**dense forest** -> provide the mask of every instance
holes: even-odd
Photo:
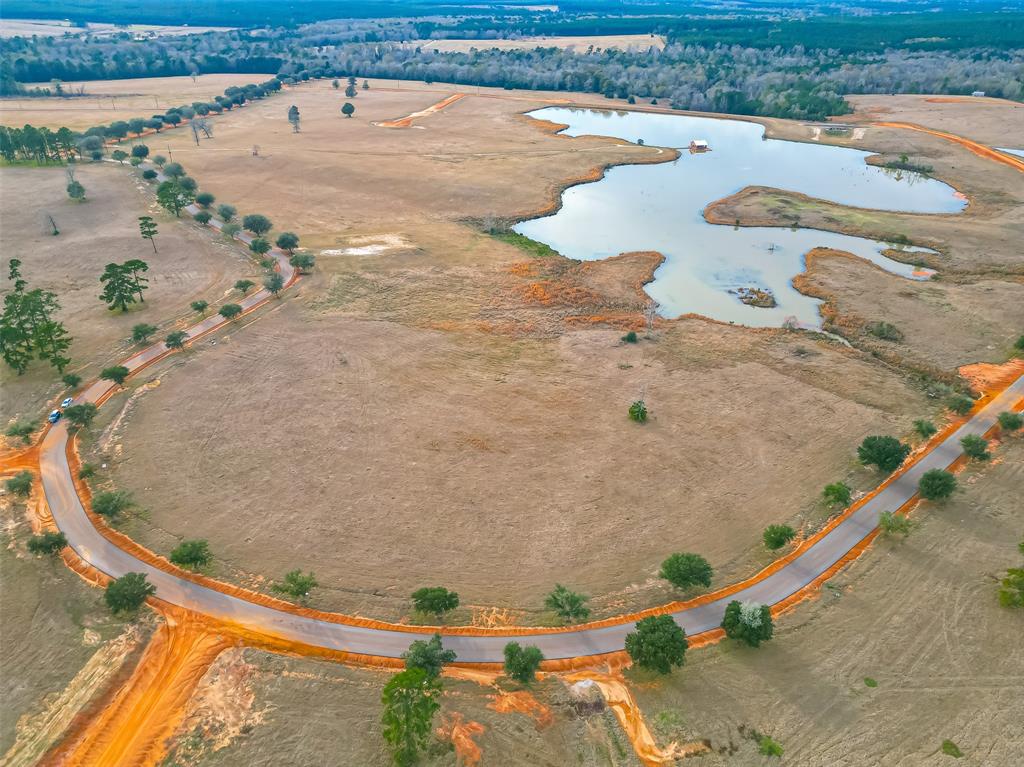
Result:
[[[674,108],[811,119],[849,112],[844,94],[918,92],[961,94],[978,90],[1007,99],[1024,99],[1024,13],[964,12],[887,14],[867,17],[820,15],[805,19],[768,17],[751,14],[698,19],[683,16],[589,17],[582,12],[546,14],[511,9],[504,15],[381,19],[361,18],[140,40],[128,33],[0,40],[0,95],[54,95],[57,81],[184,75],[192,73],[269,73],[288,79],[349,76],[409,79],[511,88],[587,91],[611,97],[652,99]],[[548,48],[503,51],[487,47],[487,39],[516,38],[533,33],[612,32],[619,23],[651,39],[627,50],[582,50],[577,52]],[[480,38],[480,47],[461,54],[435,51],[435,39]],[[653,45],[652,31],[660,31],[668,42],[663,50]]]

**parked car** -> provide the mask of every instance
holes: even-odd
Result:
[[[60,405],[61,410],[65,409],[71,405],[73,401],[73,397],[69,397],[62,401],[61,406]]]
[[[53,424],[57,423],[60,419],[62,415],[60,410],[54,410],[48,415],[47,419],[49,423]]]

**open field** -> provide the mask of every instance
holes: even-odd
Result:
[[[159,326],[159,333],[169,332],[175,322],[192,314],[188,303],[201,297],[211,303],[220,300],[236,281],[254,268],[241,251],[215,239],[186,219],[176,221],[155,204],[150,188],[126,168],[105,163],[76,166],[76,178],[86,187],[86,202],[77,203],[67,197],[65,172],[63,168],[0,167],[0,225],[5,233],[4,280],[7,259],[18,258],[23,262],[22,273],[30,286],[55,291],[62,306],[61,317],[75,340],[69,352],[73,362],[68,370],[89,379],[105,365],[113,364],[129,352],[132,325],[143,322]],[[0,423],[16,417],[38,419],[46,402],[62,393],[59,376],[49,365],[36,361],[22,377],[5,366],[0,374],[4,393],[0,407]],[[138,257],[150,265],[145,303],[123,315],[110,313],[98,297],[102,288],[99,278],[106,264]],[[157,254],[139,232],[137,217],[149,214],[158,221]],[[53,236],[45,214],[52,215],[61,234]]]
[[[213,31],[229,31],[229,27],[148,25],[144,24],[118,25],[106,23],[92,22],[79,26],[65,20],[19,19],[0,19],[0,38],[19,36],[29,37],[34,36],[46,37],[87,34],[96,37],[110,36],[122,32],[128,32],[137,38],[146,37],[190,35]]]
[[[661,50],[665,45],[664,38],[659,35],[635,34],[636,35],[610,35],[555,37],[525,37],[517,39],[449,39],[424,41],[420,40],[408,42],[409,46],[445,53],[458,52],[467,52],[473,48],[480,49],[523,50],[537,48],[557,48],[585,52],[591,48],[596,51],[613,49],[626,50],[632,48],[643,50],[653,47]]]
[[[62,83],[67,90],[73,92],[82,86],[86,95],[62,98],[55,97],[37,98],[7,98],[0,100],[0,125],[19,127],[27,124],[52,128],[67,127],[73,130],[82,131],[94,126],[137,117],[147,118],[173,106],[188,105],[196,101],[209,101],[230,86],[240,86],[267,79],[273,75],[249,74],[204,74],[194,79],[188,76],[71,82]]]
[[[1002,99],[960,96],[900,95],[853,95],[846,98],[854,107],[854,113],[837,118],[837,122],[880,121],[895,119],[965,136],[992,146],[1020,147],[1024,133],[1024,104]]]

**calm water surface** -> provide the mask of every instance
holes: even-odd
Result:
[[[881,254],[892,245],[866,239],[806,229],[715,226],[702,219],[703,207],[753,184],[774,187],[857,207],[925,213],[952,213],[962,210],[967,201],[946,184],[912,173],[888,171],[865,164],[869,152],[829,146],[764,139],[762,126],[746,122],[695,117],[552,107],[531,112],[529,116],[568,125],[565,135],[607,135],[655,146],[685,148],[680,159],[670,163],[613,167],[599,182],[575,186],[563,192],[561,209],[555,214],[517,224],[514,230],[546,244],[569,258],[594,261],[630,251],[655,250],[667,257],[647,289],[664,316],[674,317],[691,312],[750,326],[778,326],[791,319],[807,327],[820,327],[818,300],[800,294],[790,285],[793,277],[804,270],[804,254],[817,246],[848,251],[902,277],[913,278],[915,267],[894,261]],[[779,306],[769,309],[746,306],[730,291],[745,287],[768,289],[774,294]],[[713,151],[691,155],[685,150],[692,138],[707,139]]]

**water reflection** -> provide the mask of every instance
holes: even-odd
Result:
[[[789,321],[809,327],[820,327],[819,301],[796,292],[790,282],[804,268],[804,254],[818,246],[848,251],[898,275],[914,279],[916,267],[889,259],[881,252],[893,245],[855,237],[799,228],[799,212],[790,212],[792,229],[709,225],[702,217],[703,206],[752,185],[775,187],[858,207],[926,213],[949,213],[961,210],[966,203],[951,187],[916,173],[885,169],[865,164],[866,151],[765,139],[761,126],[748,122],[681,116],[552,107],[529,113],[533,117],[567,125],[566,135],[608,135],[657,146],[687,149],[693,139],[707,139],[711,152],[684,153],[672,163],[614,167],[600,181],[568,188],[558,213],[518,224],[514,229],[577,260],[598,260],[627,251],[656,250],[667,256],[646,291],[659,302],[661,314],[672,317],[691,312],[751,326],[780,326]],[[777,306],[767,308],[745,305],[739,297],[747,287],[772,293]],[[782,200],[774,212],[787,216]]]

